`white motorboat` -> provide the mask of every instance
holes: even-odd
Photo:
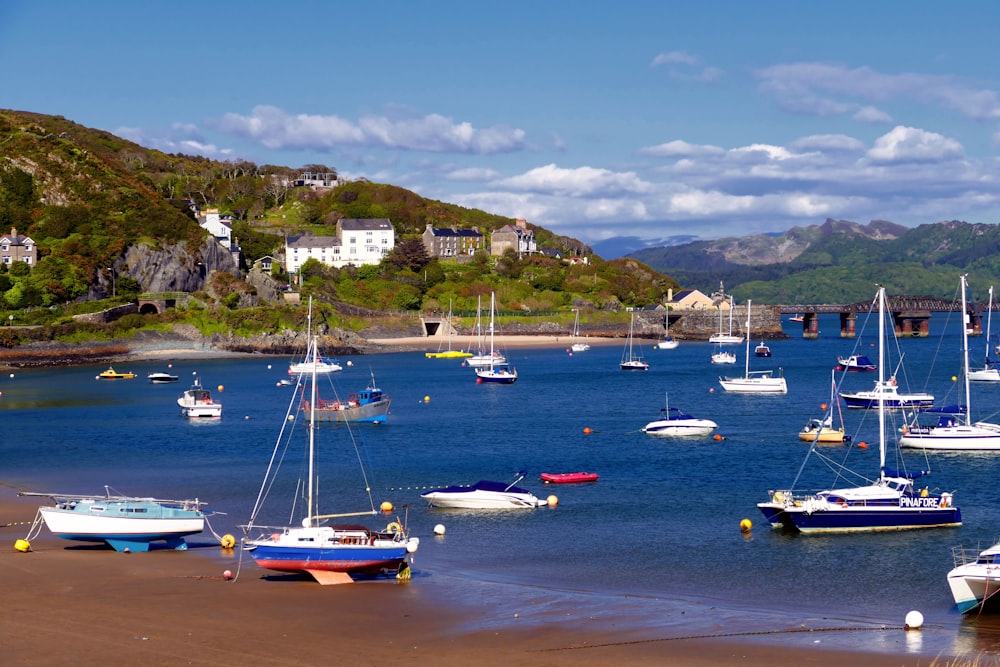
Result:
[[[169,548],[180,550],[188,549],[184,537],[202,532],[205,526],[206,516],[200,507],[206,504],[196,500],[174,500],[112,495],[106,485],[104,495],[51,494],[47,493],[22,492],[17,495],[49,497],[56,504],[39,508],[39,515],[29,532],[29,541],[40,529],[40,518],[53,534],[63,539],[87,542],[105,542],[117,551],[148,552],[151,542],[164,541]]]
[[[947,574],[947,581],[958,611],[964,614],[990,607],[990,602],[1000,602],[1000,598],[992,599],[1000,589],[1000,542],[985,549],[966,549],[962,547],[953,547],[953,569]]]
[[[667,396],[665,402],[665,407],[660,410],[662,417],[645,425],[641,430],[648,435],[663,436],[706,436],[719,427],[713,420],[697,418],[682,412],[677,408],[669,406],[669,397]]]
[[[751,371],[749,363],[750,359],[750,323],[751,301],[747,300],[746,348],[745,375],[741,377],[720,377],[719,383],[726,392],[742,393],[765,394],[787,393],[787,386],[785,380],[779,371],[778,377],[774,377],[772,370]]]
[[[711,364],[728,365],[734,365],[737,361],[737,357],[735,353],[725,350],[720,347],[718,351],[711,356]]]
[[[458,485],[435,489],[426,492],[420,495],[432,506],[442,508],[469,509],[520,509],[542,507],[549,501],[540,499],[526,489],[516,486],[524,477],[526,473],[521,471],[513,482],[509,483],[486,480],[481,480],[470,486]]]
[[[173,383],[178,381],[178,376],[163,372],[154,372],[147,375],[147,378],[150,383],[158,384]]]
[[[194,378],[192,386],[177,399],[177,403],[180,407],[182,415],[189,418],[220,418],[222,413],[222,404],[214,400],[210,391],[202,386],[196,372]]]

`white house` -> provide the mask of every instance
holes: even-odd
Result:
[[[201,227],[205,229],[216,238],[223,247],[230,250],[232,243],[232,225],[230,216],[221,216],[218,209],[206,209],[203,215],[199,215],[199,222]]]
[[[350,265],[356,266],[378,264],[394,246],[394,230],[389,219],[340,219],[336,226],[337,236],[315,236],[303,235],[286,237],[285,256],[286,270],[291,274],[297,273],[303,264],[309,259],[314,259],[326,265],[338,268]]]

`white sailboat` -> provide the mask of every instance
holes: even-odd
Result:
[[[710,343],[722,345],[735,344],[743,343],[744,337],[733,333],[733,319],[735,307],[735,302],[732,297],[725,294],[723,285],[720,281],[720,291],[712,296],[721,299],[719,306],[719,330],[716,334],[712,334],[709,339]],[[721,302],[729,302],[729,321],[728,332],[723,331],[723,316]]]
[[[965,406],[925,411],[925,413],[936,413],[940,415],[936,426],[921,426],[914,417],[914,422],[906,426],[899,442],[901,447],[921,449],[948,450],[1000,450],[1000,424],[984,422],[972,422],[971,417],[970,384],[968,350],[968,316],[966,295],[967,283],[967,276],[963,274],[960,278],[962,299],[963,365],[965,400]]]
[[[886,467],[887,443],[886,405],[884,400],[879,400],[879,444],[878,477],[866,485],[823,490],[813,494],[801,494],[794,492],[798,477],[793,482],[791,489],[769,490],[769,499],[757,505],[773,528],[782,528],[801,532],[805,534],[863,532],[958,526],[962,524],[961,511],[954,505],[952,493],[916,489],[913,481],[928,472],[922,471],[911,473]],[[885,377],[885,289],[879,285],[879,380]],[[864,479],[865,475],[848,469],[838,462],[836,473],[838,479],[854,476]],[[811,445],[808,456],[817,452],[816,447]],[[805,465],[799,467],[800,476]]]
[[[502,364],[506,362],[506,358],[498,350],[488,351],[486,348],[486,333],[482,325],[481,308],[481,297],[478,298],[477,305],[477,316],[473,334],[474,340],[469,349],[471,355],[465,360],[464,364],[470,367],[476,368],[481,367],[487,367],[492,364]]]
[[[654,345],[654,349],[665,350],[670,350],[675,349],[679,346],[679,342],[677,340],[670,336],[669,329],[669,312],[665,314],[664,319],[665,330],[664,337],[658,344]]]
[[[987,382],[1000,382],[1000,370],[990,356],[991,322],[993,295],[993,286],[989,287],[989,295],[987,317],[987,330],[985,340],[985,351],[984,368],[968,371],[968,377],[970,381]]]
[[[634,310],[630,314],[630,324],[626,344],[620,364],[621,370],[648,370],[649,364],[643,360],[641,353],[636,351],[636,346],[633,342],[634,318]]]
[[[308,427],[308,459],[304,516],[299,524],[272,526],[258,524],[257,520],[280,467],[284,451],[297,431],[295,413],[303,408],[297,396],[293,395],[252,513],[248,524],[243,527],[245,534],[244,547],[261,567],[279,572],[308,574],[322,585],[351,583],[355,576],[372,576],[394,572],[398,579],[409,579],[408,556],[418,550],[419,538],[406,536],[405,526],[399,521],[390,522],[383,531],[356,524],[326,524],[330,519],[379,515],[372,497],[367,473],[362,469],[362,481],[370,508],[364,510],[333,514],[320,514],[318,504],[316,464],[316,411],[309,411]],[[328,434],[347,434],[356,450],[359,446],[349,424],[344,424],[342,429],[329,429]],[[317,373],[314,369],[310,376],[310,404],[317,405]],[[318,358],[316,338],[309,342],[309,359]],[[364,458],[357,452],[359,461]]]
[[[500,361],[494,360],[497,354],[494,343],[495,327],[495,293],[491,293],[489,336],[489,357],[491,361],[487,366],[475,369],[478,383],[512,384],[518,380],[517,370],[510,367],[506,360]]]
[[[750,324],[751,300],[747,301],[747,317],[746,332],[745,373],[743,377],[720,377],[719,383],[725,391],[739,393],[767,393],[771,394],[778,393],[787,393],[786,381],[780,373],[778,377],[773,377],[773,370],[750,371]]]
[[[574,341],[571,345],[571,352],[581,352],[590,350],[591,346],[587,343],[581,340],[580,341],[579,322],[579,310],[575,310],[574,326],[572,336]]]

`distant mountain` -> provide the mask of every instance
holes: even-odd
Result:
[[[632,236],[623,236],[606,239],[592,245],[593,251],[604,259],[614,259],[628,256],[646,249],[658,248],[666,246],[675,246],[690,243],[699,239],[694,235],[677,235],[658,240],[650,240]]]
[[[983,296],[990,285],[1000,283],[1000,229],[995,225],[951,221],[922,225],[913,229],[880,219],[865,225],[849,221],[828,219],[821,225],[797,227],[777,236],[755,235],[640,250],[628,256],[676,279],[683,287],[716,290],[720,281],[739,299],[751,298],[760,303],[836,303],[871,299],[874,282],[884,283],[891,294],[927,294],[950,298],[954,294],[958,273],[969,272],[971,286]]]

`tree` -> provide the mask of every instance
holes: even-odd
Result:
[[[418,273],[424,269],[430,262],[430,257],[422,240],[418,237],[408,237],[400,240],[386,256],[383,261],[399,269],[406,269]]]

